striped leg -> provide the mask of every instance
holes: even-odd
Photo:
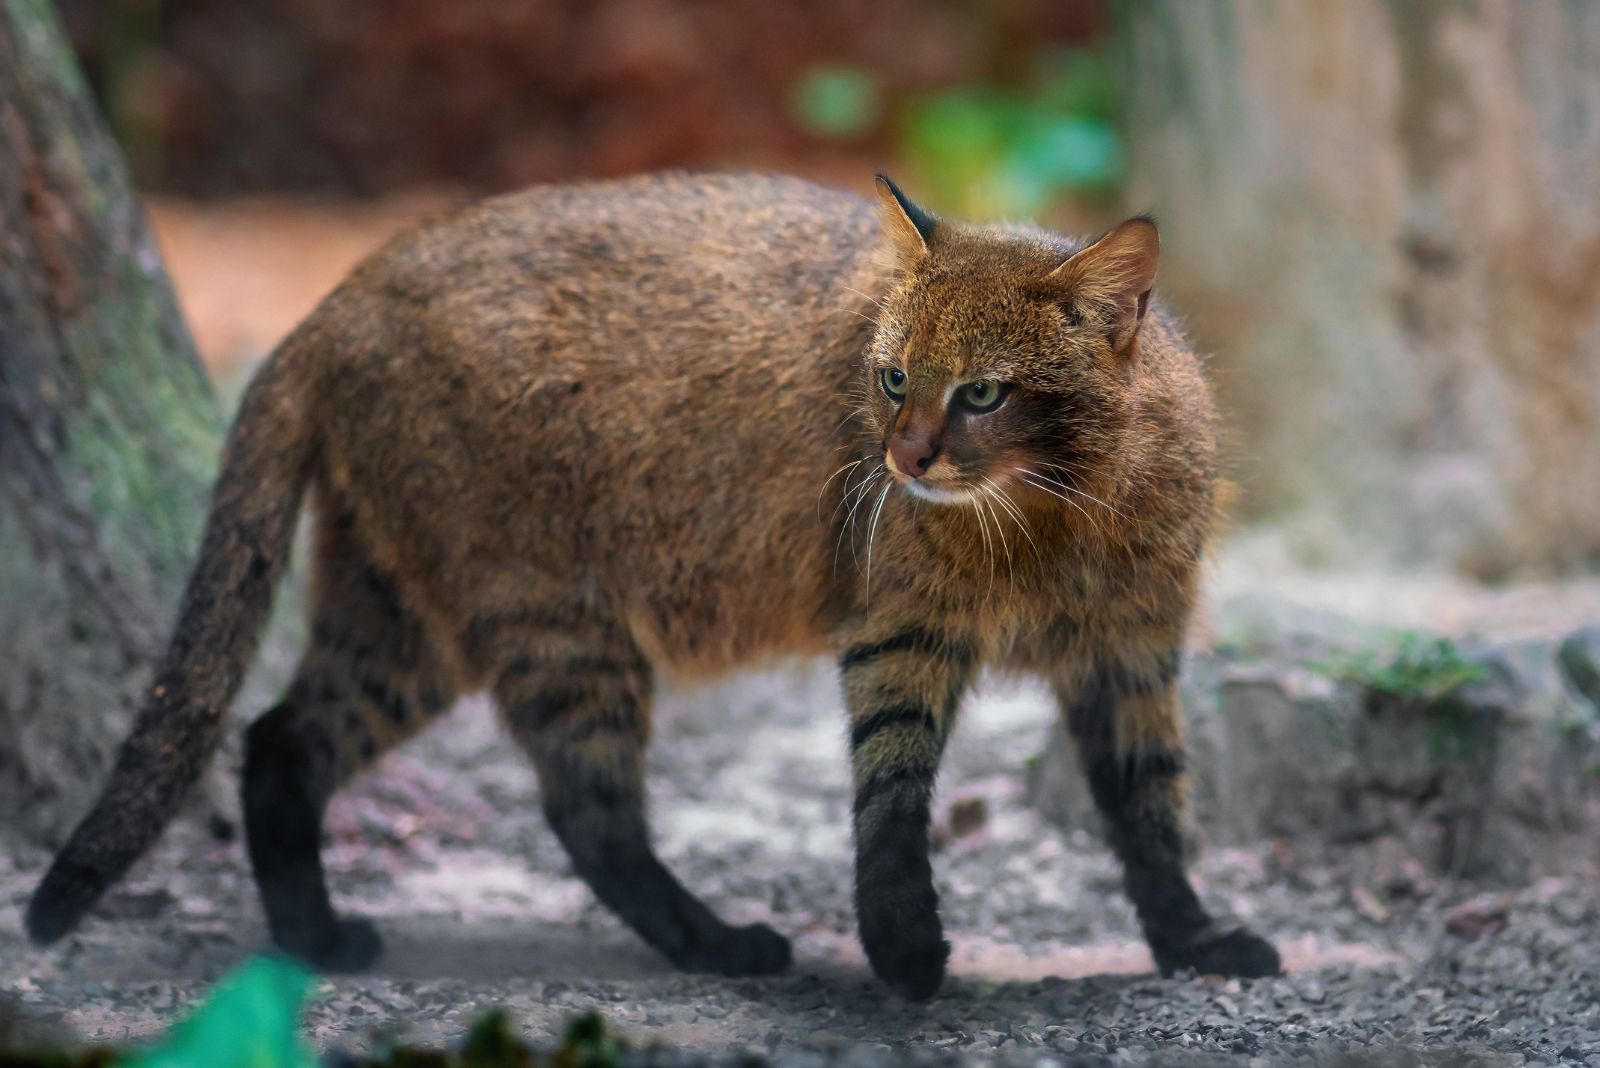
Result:
[[[885,627],[850,636],[839,661],[851,720],[850,740],[855,794],[856,902],[861,941],[875,973],[900,994],[918,1000],[933,996],[942,981],[948,952],[938,913],[929,854],[930,802],[941,755],[975,657],[969,645],[914,625],[898,629]]]
[[[344,538],[341,527],[322,531],[323,551],[316,568],[313,639],[283,702],[254,722],[247,732],[241,792],[248,850],[274,941],[283,949],[324,971],[353,971],[369,967],[382,949],[377,931],[364,919],[339,917],[332,908],[319,853],[324,808],[336,788],[373,763],[384,752],[417,733],[450,703],[447,685],[417,623],[400,604],[390,582],[361,558]]]
[[[1075,686],[1057,688],[1061,705],[1087,775],[1093,797],[1106,822],[1112,844],[1124,867],[1125,884],[1159,968],[1166,974],[1189,967],[1201,973],[1249,977],[1280,974],[1279,955],[1269,943],[1244,928],[1217,925],[1202,906],[1185,872],[1182,835],[1185,792],[1181,713],[1176,687],[1178,656],[1175,649],[1138,666],[1101,665]]]
[[[529,651],[513,658],[499,673],[495,695],[511,731],[537,767],[545,814],[580,875],[599,898],[648,943],[683,970],[731,975],[771,974],[785,969],[791,960],[789,942],[763,923],[738,928],[724,923],[678,882],[653,853],[645,813],[642,768],[649,727],[650,672],[647,664],[625,635],[615,629],[580,648],[576,635],[595,629],[582,625],[575,633],[530,635]]]

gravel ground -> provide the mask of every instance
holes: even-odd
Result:
[[[652,786],[660,848],[677,873],[732,920],[766,920],[795,940],[797,964],[785,977],[732,981],[675,974],[593,903],[538,814],[534,779],[481,702],[472,701],[333,805],[329,865],[343,907],[380,919],[389,951],[375,974],[322,982],[307,1022],[319,1048],[365,1050],[391,1036],[438,1046],[460,1038],[471,1018],[496,1004],[510,1010],[534,1041],[552,1040],[571,1013],[597,1008],[626,1036],[713,1054],[767,1051],[792,1068],[842,1061],[870,1066],[912,1047],[929,1065],[983,1057],[1010,1063],[1321,1063],[1353,1050],[1412,1051],[1426,1064],[1600,1064],[1600,900],[1593,875],[1536,878],[1502,893],[1419,877],[1400,878],[1375,898],[1330,857],[1300,857],[1282,841],[1251,851],[1208,850],[1196,868],[1205,897],[1277,940],[1292,971],[1285,979],[1251,982],[1154,976],[1106,849],[1081,831],[1063,838],[1026,806],[1022,769],[1042,745],[1050,715],[1039,693],[995,684],[969,703],[941,784],[938,872],[954,954],[951,980],[930,1004],[897,1002],[874,983],[852,936],[844,720],[829,672],[818,666],[744,677],[716,690],[670,695],[660,707]],[[46,857],[0,854],[0,998],[31,1019],[95,1041],[133,1041],[160,1029],[226,970],[267,943],[241,846],[182,824],[64,947],[36,952],[20,938],[21,909]]]

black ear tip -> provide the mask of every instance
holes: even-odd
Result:
[[[921,236],[924,242],[931,241],[937,221],[935,217],[910,199],[885,172],[876,172],[875,178],[893,197],[901,209]]]

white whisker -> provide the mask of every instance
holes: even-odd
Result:
[[[1038,559],[1040,551],[1023,514],[999,484],[988,478],[984,478],[983,482],[993,497],[1012,518],[1033,548],[1034,555]]]
[[[874,328],[878,328],[880,324],[877,319],[864,313],[852,308],[839,308],[827,314],[848,314],[853,315],[871,324]]]
[[[973,497],[974,513],[980,524],[980,530],[986,552],[986,556],[989,566],[989,591],[987,595],[992,597],[995,561],[993,551],[993,545],[989,535],[987,521],[981,506],[981,498]]]
[[[1037,545],[1031,535],[1031,531],[1027,524],[1024,516],[1020,510],[1004,491],[1003,486],[986,477],[983,481],[993,495],[995,500],[1010,514],[1020,529],[1037,551]]]
[[[1093,502],[1126,521],[1128,517],[1112,506],[1080,488],[1067,485],[1059,479],[1048,479],[1052,482],[1071,492],[1075,493]],[[1091,471],[1074,471],[1057,463],[1043,463],[1047,467],[1052,467],[1070,474],[1076,473],[1083,477],[1091,478],[1098,477],[1096,473]],[[1038,477],[1046,477],[1036,472],[1029,472]]]
[[[848,422],[852,419],[864,417],[868,412],[868,407],[864,403],[861,407],[848,413],[833,429],[830,433],[830,437],[840,431],[844,426]]]
[[[870,603],[870,597],[873,543],[877,524],[888,495],[894,486],[893,480],[888,480],[878,498],[869,526],[866,573],[865,579],[866,587],[864,599],[864,608]]]
[[[844,286],[843,289],[859,296],[881,309],[884,303],[881,299],[849,286]]]
[[[851,495],[857,493],[874,481],[876,475],[885,470],[884,464],[879,464],[873,471],[869,472],[853,487],[849,485],[849,475],[846,479],[846,488],[842,494],[840,504],[836,506],[833,516],[848,502]]]
[[[1022,480],[1028,484],[1062,501],[1079,512],[1095,526],[1096,532],[1101,531],[1094,517],[1075,501],[1052,487],[1067,488],[1058,483],[1047,483],[1035,480],[1029,473],[1022,472]]]
[[[1015,599],[1015,569],[1008,543],[1004,536],[1000,518],[995,512],[992,504],[986,491],[981,491],[978,500],[981,505],[987,507],[994,521],[996,534],[999,539],[1006,558],[1011,597]]]
[[[831,482],[841,474],[850,470],[864,462],[864,459],[858,459],[842,466],[828,477],[819,489],[817,496],[815,509],[818,520],[821,521],[820,510],[820,505],[823,494]],[[845,483],[848,483],[848,475],[846,475]]]
[[[834,515],[846,504],[852,494],[856,497],[850,504],[846,518],[841,524],[839,533],[836,538],[833,566],[837,568],[839,551],[847,532],[850,536],[853,562],[859,574],[861,567],[857,556],[853,530],[860,505],[868,496],[877,478],[884,470],[883,464],[873,471],[867,474],[857,485],[846,490],[845,495],[835,510]]]

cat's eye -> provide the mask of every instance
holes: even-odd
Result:
[[[890,398],[898,401],[905,397],[908,386],[908,380],[905,372],[897,368],[887,368],[881,374],[880,380],[883,390]]]
[[[977,380],[964,384],[958,391],[957,395],[961,404],[969,410],[975,412],[985,412],[995,409],[1006,396],[1006,384],[990,380]]]

